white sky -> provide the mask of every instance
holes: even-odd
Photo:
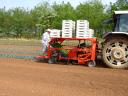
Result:
[[[51,4],[56,1],[57,3],[61,3],[62,1],[66,2],[70,2],[72,5],[72,6],[76,7],[80,2],[82,3],[83,2],[90,1],[88,0],[0,0],[0,8],[3,8],[5,6],[7,9],[17,7],[22,7],[31,9],[32,8],[36,5],[40,3],[41,2],[46,1],[50,3]],[[103,4],[109,4],[111,1],[113,3],[117,1],[115,0],[102,0]]]

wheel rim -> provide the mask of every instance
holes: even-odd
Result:
[[[95,67],[96,65],[95,61],[89,61],[88,64],[89,67]]]
[[[54,63],[53,62],[51,58],[48,60],[49,65],[50,64]]]
[[[124,44],[126,43],[120,42],[117,42],[109,44],[109,48],[108,46],[106,50],[106,55],[105,53],[107,61],[111,64],[115,66],[120,66],[124,65],[128,63],[128,45]]]

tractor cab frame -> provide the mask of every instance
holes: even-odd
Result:
[[[127,37],[128,35],[128,11],[115,11],[113,17],[112,22],[113,20],[114,25],[113,32],[105,32],[107,33],[103,34],[103,38],[107,39],[105,38],[110,38],[116,35],[119,35]]]

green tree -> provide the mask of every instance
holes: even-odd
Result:
[[[128,10],[128,0],[118,0],[114,3],[110,3],[108,10],[109,13],[113,13],[114,11],[121,10]]]
[[[62,29],[61,28],[62,24],[62,20],[73,20],[75,21],[81,19],[85,19],[89,21],[90,23],[90,28],[95,29],[96,36],[100,36],[102,33],[105,28],[106,30],[106,27],[103,27],[102,21],[106,19],[106,18],[110,18],[115,10],[126,10],[128,9],[128,5],[126,1],[127,0],[117,0],[117,2],[115,3],[110,3],[110,4],[105,10],[104,6],[105,7],[102,3],[101,0],[92,0],[79,4],[75,9],[69,2],[67,3],[62,2],[61,4],[57,4],[56,2],[51,5],[47,2],[43,2],[39,4],[33,9],[29,10],[22,8],[14,8],[7,10],[5,8],[1,8],[0,11],[0,36],[8,36],[12,35],[15,37],[23,37],[27,38],[32,37],[36,37],[40,38],[45,29],[50,28]],[[111,28],[112,25],[111,25],[107,28]]]
[[[26,21],[27,13],[25,9],[21,8],[13,8],[15,9],[11,9],[7,12],[10,13],[11,19],[11,29],[9,30],[11,33],[15,33],[16,37],[21,37],[22,32],[26,30],[26,24],[27,22]]]
[[[53,20],[52,26],[55,28],[61,29],[62,21],[63,20],[75,20],[76,19],[75,10],[69,2],[65,4],[63,1],[61,4],[58,4],[55,2],[52,7],[55,12],[56,15],[54,16],[56,16]]]
[[[104,6],[100,0],[91,0],[93,1],[84,2],[86,3],[81,3],[81,4],[77,6],[76,11],[77,19],[84,19],[88,20],[90,24],[90,28],[96,29],[95,30],[96,36],[100,36],[102,33],[102,23],[105,17],[104,8]]]
[[[0,25],[0,32],[4,34],[2,35],[8,35],[10,29],[12,24],[11,23],[11,19],[12,19],[9,12],[6,11],[4,7],[3,9],[0,9],[0,22],[1,20]]]

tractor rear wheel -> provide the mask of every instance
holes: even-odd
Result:
[[[110,38],[112,39],[107,41],[107,43],[106,41],[102,52],[102,56],[104,61],[108,67],[115,68],[127,68],[128,66],[128,43],[127,39],[123,38],[119,37],[121,38],[117,37],[119,38]]]

